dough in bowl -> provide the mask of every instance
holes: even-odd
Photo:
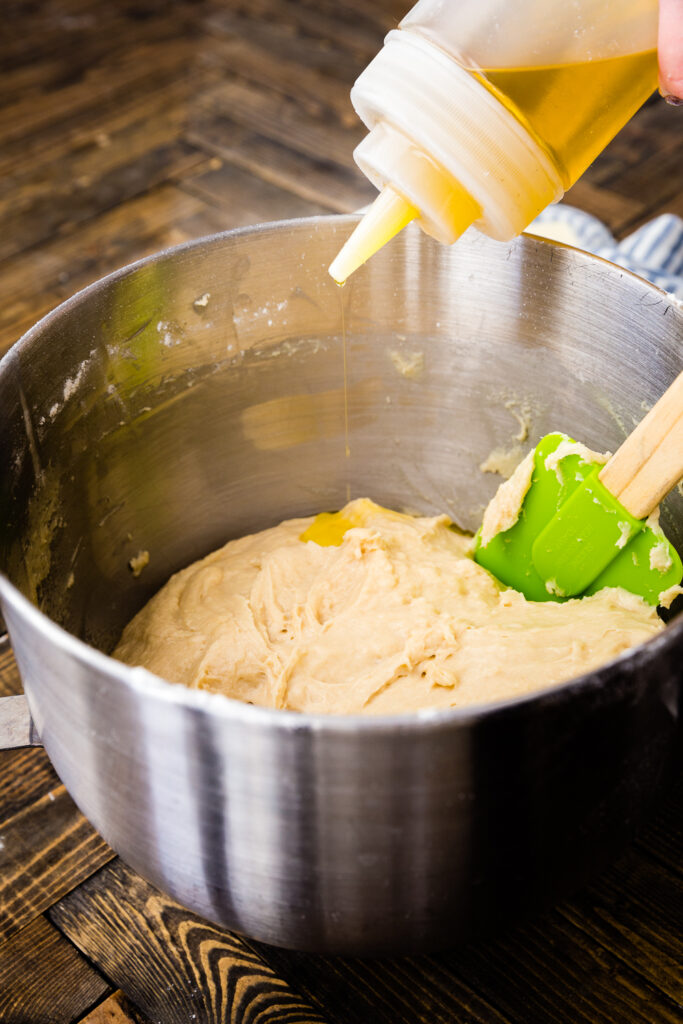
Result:
[[[235,540],[173,576],[127,626],[113,656],[131,665],[140,665],[172,682],[216,692],[254,704],[303,712],[382,714],[473,705],[525,694],[587,672],[656,634],[663,626],[654,608],[623,589],[607,589],[590,597],[559,603],[530,603],[519,593],[505,588],[469,557],[472,539],[455,531],[447,516],[415,517],[386,510],[367,499],[357,499],[334,515],[286,521],[275,527]]]

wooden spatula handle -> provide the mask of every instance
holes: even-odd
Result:
[[[601,470],[599,476],[602,483],[635,518],[646,518],[683,476],[683,371]]]

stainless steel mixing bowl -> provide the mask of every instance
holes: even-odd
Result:
[[[325,270],[353,222],[347,217],[270,224],[209,238],[151,257],[86,289],[42,320],[0,363],[1,599],[35,725],[57,770],[76,802],[110,844],[137,870],[190,908],[245,934],[290,947],[361,954],[436,947],[560,895],[617,850],[652,798],[672,747],[678,714],[683,622],[674,620],[660,636],[592,674],[526,698],[478,708],[384,718],[322,717],[270,711],[174,686],[107,657],[123,625],[173,571],[237,535],[343,503],[347,493],[427,513],[447,511],[462,526],[473,529],[498,481],[478,468],[493,448],[510,448],[530,423],[528,444],[550,429],[562,429],[599,448],[614,447],[682,368],[682,313],[656,288],[586,254],[528,237],[507,246],[472,235],[448,250],[409,229],[339,291]],[[345,459],[340,301],[344,302],[348,335],[351,457]],[[683,498],[676,492],[666,503],[663,519],[674,543],[683,544]],[[415,353],[422,353],[423,369],[416,377],[400,371]],[[135,577],[128,563],[146,551],[150,563]],[[21,731],[21,698],[9,706]]]

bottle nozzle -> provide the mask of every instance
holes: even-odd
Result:
[[[349,276],[397,234],[411,221],[419,216],[419,210],[410,203],[391,187],[387,185],[377,197],[329,267],[329,273],[338,284],[343,284]]]

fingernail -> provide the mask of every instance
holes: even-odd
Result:
[[[675,106],[679,106],[683,105],[683,97],[678,97],[674,95],[670,94],[666,94],[662,93],[662,95],[667,104]]]

